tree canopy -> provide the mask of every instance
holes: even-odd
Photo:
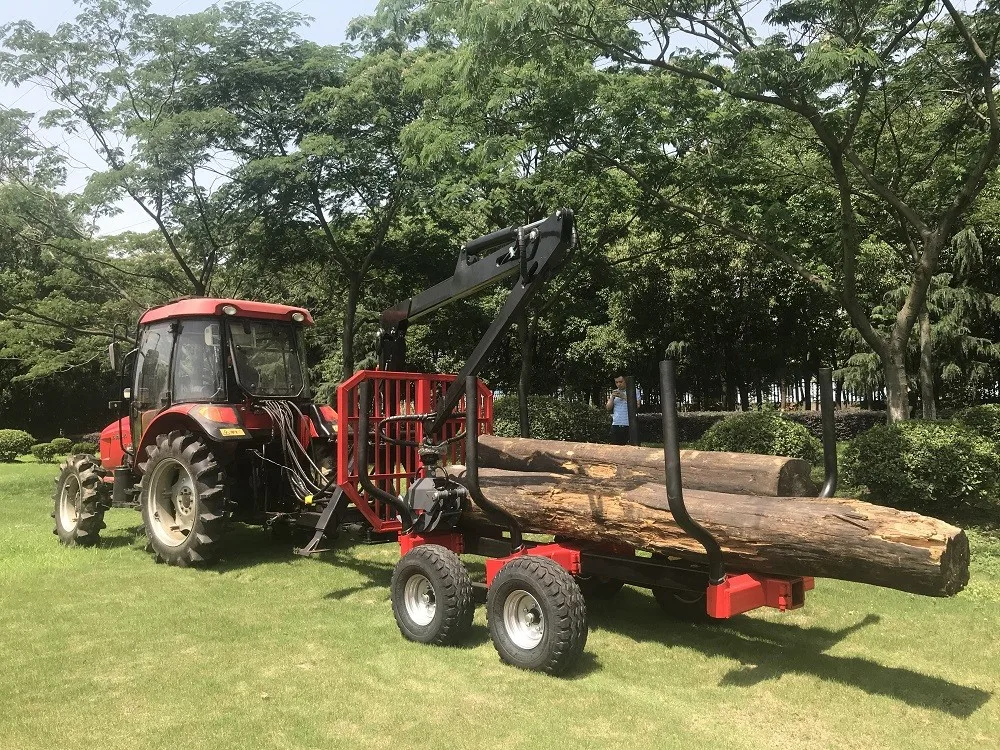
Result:
[[[754,408],[778,388],[807,383],[823,365],[836,367],[839,384],[869,402],[883,401],[892,419],[998,397],[1000,116],[995,102],[1000,11],[994,2],[806,0],[780,2],[660,0],[636,5],[598,0],[382,1],[373,16],[355,19],[347,43],[325,47],[308,40],[308,19],[271,3],[233,2],[180,16],[153,14],[146,0],[82,0],[79,15],[49,34],[24,21],[0,26],[0,77],[10,84],[39,86],[55,105],[45,113],[0,108],[0,363],[3,420],[25,388],[44,395],[71,381],[108,379],[100,355],[109,339],[128,337],[141,310],[183,294],[230,295],[307,305],[317,316],[309,347],[324,394],[358,367],[372,364],[378,312],[451,274],[461,242],[502,226],[534,221],[565,205],[578,214],[579,243],[564,267],[521,319],[483,375],[497,389],[601,401],[614,373],[633,373],[655,402],[656,364],[666,353],[678,360],[682,391],[700,408]],[[505,293],[499,289],[451,306],[409,332],[413,367],[455,371],[488,325]],[[66,190],[66,154],[35,136],[46,127],[86,138],[103,162],[77,193]],[[125,202],[138,206],[155,230],[102,237],[96,223]]]

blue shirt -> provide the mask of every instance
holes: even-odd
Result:
[[[612,426],[629,426],[627,399],[614,396]]]

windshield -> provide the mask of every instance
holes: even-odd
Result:
[[[232,357],[240,384],[250,395],[281,397],[310,396],[300,327],[289,324],[255,320],[229,321]]]

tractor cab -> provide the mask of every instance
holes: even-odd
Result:
[[[311,315],[304,309],[273,304],[231,300],[197,298],[182,300],[149,310],[140,319],[136,346],[123,378],[128,385],[124,393],[128,401],[132,443],[137,445],[152,421],[165,410],[183,404],[221,404],[244,405],[259,399],[281,399],[308,402],[311,397],[303,343],[303,327],[312,324]]]
[[[135,473],[159,437],[178,429],[199,435],[219,456],[233,462],[245,450],[260,450],[260,443],[272,440],[276,419],[287,419],[304,444],[315,438],[333,439],[337,415],[330,407],[313,405],[303,340],[304,328],[314,322],[308,311],[299,307],[230,299],[194,298],[177,300],[149,310],[139,320],[135,347],[120,362],[116,345],[111,346],[112,365],[120,374],[122,401],[115,402],[122,416],[101,433],[101,462],[106,469],[115,470],[121,486],[131,487],[139,476]]]

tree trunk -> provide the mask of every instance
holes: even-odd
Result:
[[[882,586],[930,596],[950,596],[961,590],[968,581],[969,545],[963,530],[932,518],[848,499],[754,497],[690,490],[684,496],[691,515],[706,527],[720,543],[730,572],[749,571],[782,575],[828,577]],[[562,535],[585,541],[622,544],[643,550],[698,560],[704,559],[703,547],[674,523],[663,484],[641,484],[630,490],[610,488],[600,481],[574,475],[508,472],[481,468],[479,481],[486,497],[519,520],[527,532]],[[462,524],[471,527],[490,523],[475,506],[466,506]],[[453,467],[460,479],[461,467]]]
[[[909,419],[910,413],[908,394],[908,380],[905,365],[905,349],[890,347],[888,356],[882,359],[884,370],[887,412],[889,422],[904,421]]]
[[[528,406],[528,400],[533,364],[534,343],[529,321],[529,315],[527,311],[522,311],[517,320],[517,334],[520,352],[520,368],[518,384],[519,424],[519,433],[522,438],[530,438],[531,434]]]
[[[355,368],[354,343],[356,317],[361,285],[363,277],[359,274],[349,276],[348,293],[346,303],[342,340],[343,378],[345,380],[354,374]]]
[[[663,450],[638,447],[499,437],[484,435],[479,438],[479,463],[485,467],[523,472],[540,471],[561,474],[574,474],[621,486],[665,481]],[[795,496],[815,495],[817,491],[810,478],[811,465],[802,459],[725,452],[681,450],[682,485],[686,488],[750,495]]]
[[[920,346],[920,358],[919,373],[921,393],[922,413],[923,418],[929,420],[936,420],[936,410],[934,384],[934,370],[933,347],[931,336],[931,327],[929,314],[926,305],[922,308],[919,318]]]

